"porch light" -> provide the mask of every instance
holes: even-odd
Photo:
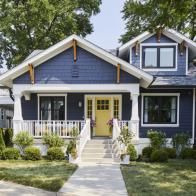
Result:
[[[78,103],[78,107],[81,108],[82,106],[82,102],[80,100]]]

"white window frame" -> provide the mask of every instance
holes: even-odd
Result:
[[[39,112],[40,108],[40,97],[60,97],[58,96],[63,97],[64,97],[65,103],[65,112],[64,117],[65,115],[65,122],[67,119],[67,94],[37,94],[37,101],[38,105],[37,109],[38,113],[38,120],[40,120],[40,110]]]
[[[141,96],[141,126],[144,127],[179,127],[179,120],[180,104],[180,93],[142,93]],[[176,119],[177,117],[176,122],[175,124],[146,124],[143,122],[144,116],[143,117],[144,113],[144,96],[176,96],[177,98],[177,109],[176,116],[177,114]]]
[[[140,69],[144,70],[145,71],[155,71],[153,72],[158,71],[162,71],[160,72],[169,71],[177,71],[178,69],[178,65],[177,67],[178,63],[177,61],[178,57],[177,59],[178,55],[178,43],[141,43],[140,46]],[[150,46],[148,47],[153,46],[174,46],[176,47],[175,62],[175,68],[143,68],[142,65],[142,47],[145,46]]]
[[[110,98],[111,98],[111,115],[113,119],[114,110],[113,112],[113,102],[114,98],[118,98],[119,100],[119,117],[121,121],[122,117],[122,95],[120,94],[95,94],[97,95],[93,94],[88,94],[86,95],[85,96],[85,103],[84,107],[85,119],[87,119],[87,101],[88,99],[92,99],[92,117],[94,121],[95,117],[95,109],[96,105],[95,101],[97,97]]]

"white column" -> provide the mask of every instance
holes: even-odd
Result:
[[[139,94],[131,94],[132,105],[131,118],[131,122],[130,126],[131,130],[134,134],[134,137],[136,140],[139,139],[139,117],[138,108],[139,110],[138,102],[138,98]]]
[[[22,123],[23,119],[22,114],[21,99],[22,95],[21,93],[17,93],[19,94],[14,94],[14,99],[15,97],[14,104],[14,112],[13,121],[13,125],[14,135],[18,133],[20,130],[21,132],[22,127]]]

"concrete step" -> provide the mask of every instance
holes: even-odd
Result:
[[[113,159],[111,158],[82,158],[82,162],[88,162],[95,163],[108,164],[112,164],[113,163]]]
[[[108,148],[84,148],[83,153],[112,153],[112,149]]]
[[[86,143],[85,148],[97,148],[108,149],[112,149],[112,145],[110,144],[87,144]]]
[[[112,153],[82,153],[82,158],[112,158]]]
[[[86,143],[89,144],[112,144],[112,140],[109,139],[105,140],[107,139],[102,140],[98,139],[93,139],[91,140],[90,140]]]

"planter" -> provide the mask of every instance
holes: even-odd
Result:
[[[121,155],[123,156],[121,160],[121,164],[129,164],[130,160],[130,155]]]
[[[78,156],[76,159],[71,156],[73,155],[69,154],[69,163],[78,163]]]

